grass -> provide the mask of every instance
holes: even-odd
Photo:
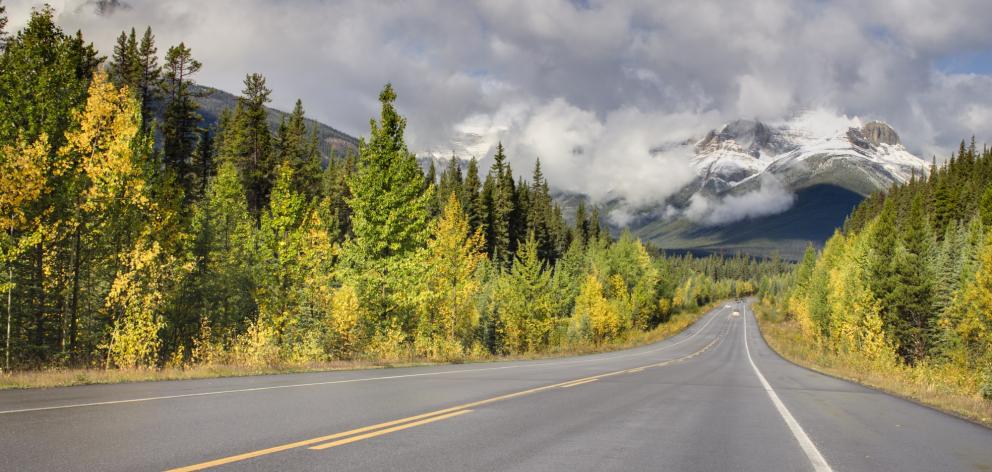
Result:
[[[128,369],[62,368],[17,371],[0,374],[0,390],[11,389],[46,388],[94,384],[110,384],[136,382],[199,379],[294,373],[419,366],[445,364],[424,359],[411,358],[398,362],[389,362],[362,360],[336,361],[298,365],[283,365],[263,367],[232,365],[207,365],[183,367]],[[715,303],[690,312],[677,313],[668,321],[647,332],[633,332],[621,339],[607,344],[584,344],[562,347],[546,352],[527,353],[510,356],[492,356],[468,358],[450,363],[476,363],[500,361],[541,359],[615,351],[657,342],[680,333],[716,305]]]
[[[972,387],[973,373],[954,372],[947,368],[924,364],[916,366],[870,364],[855,356],[835,353],[824,350],[803,337],[798,322],[788,319],[774,307],[766,304],[755,304],[754,308],[763,338],[770,347],[784,358],[796,364],[824,374],[850,381],[958,416],[992,428],[992,403],[978,395]]]

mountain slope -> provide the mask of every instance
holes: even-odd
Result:
[[[234,109],[238,102],[238,97],[222,90],[202,85],[195,85],[192,90],[199,107],[198,113],[203,117],[199,125],[208,128],[216,124],[225,109]],[[309,129],[316,126],[318,137],[321,143],[321,152],[325,157],[333,154],[346,154],[358,151],[358,139],[323,123],[308,118],[306,122]],[[269,127],[274,133],[283,118],[288,118],[289,113],[267,106]],[[154,109],[161,119],[164,104],[160,102]]]
[[[843,187],[826,184],[817,184],[798,191],[793,206],[782,213],[734,222],[724,225],[709,226],[697,224],[685,218],[652,221],[636,229],[636,234],[661,248],[669,249],[690,250],[697,253],[706,252],[721,252],[726,253],[743,252],[758,256],[767,256],[775,252],[787,258],[795,259],[800,256],[809,242],[819,244],[826,240],[864,197]]]

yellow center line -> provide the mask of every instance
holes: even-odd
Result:
[[[591,382],[599,379],[654,367],[659,367],[691,358],[708,350],[724,337],[725,333],[716,337],[707,345],[693,353],[672,359],[631,369],[625,369],[529,389],[417,415],[342,432],[241,454],[183,467],[172,469],[165,472],[192,472],[297,448],[348,437],[349,438],[314,447],[310,449],[323,449],[340,445],[435,421],[470,412],[471,408],[562,387],[569,387]]]
[[[561,388],[568,388],[593,382],[598,380],[598,378],[591,378],[593,379],[589,379],[581,381],[571,383],[567,385],[562,386]]]
[[[355,442],[398,431],[442,420],[472,412],[473,410],[465,409],[433,417],[380,430],[331,442],[310,447],[309,449],[316,450],[321,450]]]

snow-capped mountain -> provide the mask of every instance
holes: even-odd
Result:
[[[810,112],[791,120],[773,124],[752,120],[738,120],[711,131],[698,140],[690,140],[683,145],[697,174],[695,181],[668,201],[665,213],[642,214],[631,226],[635,233],[663,248],[711,252],[745,252],[761,255],[777,252],[789,257],[798,258],[809,241],[822,244],[843,221],[857,203],[870,193],[928,172],[928,163],[909,152],[901,143],[898,134],[885,123]]]
[[[927,172],[929,164],[912,154],[901,144],[898,134],[887,124],[875,120],[862,124],[858,118],[818,123],[815,117],[803,116],[795,120],[774,125],[751,120],[737,120],[712,131],[694,144],[693,164],[699,175],[698,189],[711,194],[738,193],[755,190],[767,176],[772,176],[786,188],[793,191],[819,184],[831,184],[865,195],[895,183],[907,182],[913,174],[921,175]]]

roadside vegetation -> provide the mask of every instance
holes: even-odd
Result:
[[[193,79],[201,65],[182,42],[158,56],[153,33],[122,32],[109,60],[78,34],[66,34],[54,23],[55,12],[46,6],[35,10],[26,28],[6,38],[0,58],[0,283],[3,311],[3,386],[26,386],[475,360],[597,351],[659,339],[685,327],[699,309],[714,300],[751,294],[759,277],[785,272],[789,265],[779,260],[658,255],[627,233],[611,239],[596,209],[581,206],[566,219],[536,161],[528,181],[514,173],[501,145],[485,171],[475,159],[451,159],[444,168],[423,170],[404,142],[405,119],[398,113],[394,88],[386,84],[379,95],[381,110],[356,152],[328,152],[309,125],[301,102],[275,130],[266,121],[270,90],[261,74],[247,74],[237,107],[226,111],[215,126],[201,128]]]
[[[992,425],[992,240],[989,236],[992,225],[992,151],[977,149],[973,139],[970,146],[964,143],[943,167],[934,166],[929,174],[871,196],[856,209],[842,230],[836,233],[819,253],[811,248],[792,274],[770,277],[760,283],[762,325],[769,344],[793,361],[891,391]]]

